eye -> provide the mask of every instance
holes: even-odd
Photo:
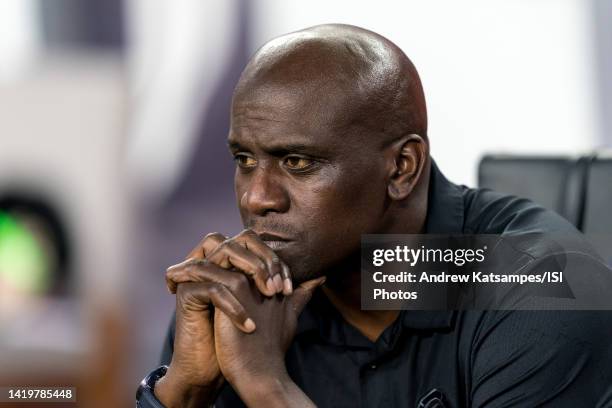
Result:
[[[314,162],[314,160],[299,156],[288,156],[283,159],[283,165],[287,168],[291,170],[304,170],[312,166]]]
[[[254,167],[258,164],[257,163],[256,159],[248,155],[244,154],[236,154],[234,157],[235,162],[237,163],[239,167],[246,168],[250,168]]]

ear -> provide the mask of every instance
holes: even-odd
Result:
[[[428,151],[428,147],[426,141],[419,135],[415,134],[411,134],[402,137],[391,146],[391,153],[393,162],[390,167],[392,170],[390,175],[387,189],[389,197],[393,200],[400,201],[408,197],[415,187],[423,172],[426,162]]]

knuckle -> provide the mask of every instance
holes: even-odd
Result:
[[[174,280],[176,277],[181,275],[185,273],[185,265],[186,264],[182,263],[181,264],[173,265],[167,268],[164,275],[166,280]]]
[[[268,275],[269,275],[268,270],[269,269],[261,260],[254,265],[254,272],[256,276],[259,276],[264,277]]]
[[[252,238],[258,235],[251,229],[248,228],[243,230],[237,235],[241,237]]]
[[[233,238],[227,238],[229,239],[225,239],[218,247],[220,249],[226,249],[230,247],[235,243],[235,239]]]
[[[233,274],[228,283],[228,284],[233,292],[239,292],[249,284],[247,276],[241,273],[235,273],[237,274]]]
[[[219,256],[220,250],[220,246],[217,247],[206,254],[206,259],[214,263],[217,259]]]
[[[207,255],[207,259],[208,259],[214,262],[218,262],[228,251],[228,250],[230,243],[226,240],[222,242],[214,249],[208,254]]]
[[[215,283],[208,286],[207,285],[207,289],[209,296],[218,296],[223,294],[224,292],[224,288],[222,284]]]
[[[212,233],[208,233],[204,238],[204,241],[208,241],[213,240],[215,241],[220,240],[224,240],[225,238],[225,236],[218,232],[210,232]]]
[[[213,252],[213,254],[216,254],[220,252],[224,252],[228,250],[233,244],[234,242],[233,238],[229,238],[220,243],[217,247]]]
[[[205,267],[208,263],[209,262],[205,259],[197,258],[191,258],[184,262],[184,267],[189,270],[199,269]]]
[[[200,245],[204,253],[204,256],[207,256],[208,254],[216,249],[218,245],[226,239],[227,237],[217,232],[207,234],[203,240]]]

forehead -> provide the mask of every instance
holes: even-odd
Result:
[[[232,103],[229,143],[257,143],[267,147],[280,144],[301,144],[307,146],[326,148],[337,148],[343,144],[351,123],[350,113],[351,107],[345,93],[336,88],[311,86],[284,86],[263,86],[244,92],[237,92]]]

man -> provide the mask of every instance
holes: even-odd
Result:
[[[503,311],[362,311],[360,305],[360,239],[362,234],[509,234],[526,231],[559,232],[580,238],[576,230],[560,217],[526,200],[453,184],[444,178],[429,155],[425,101],[420,81],[414,66],[396,45],[375,33],[345,25],[322,25],[280,37],[263,46],[247,65],[235,89],[228,142],[237,164],[234,187],[245,231],[233,238],[209,233],[184,262],[167,269],[167,284],[177,297],[176,317],[165,345],[162,367],[146,379],[137,396],[141,407],[249,406],[254,407],[355,407],[488,407],[509,406],[602,407],[612,403],[612,318],[605,312]],[[588,253],[582,255],[594,265],[600,261]],[[528,256],[537,260],[537,247]]]

